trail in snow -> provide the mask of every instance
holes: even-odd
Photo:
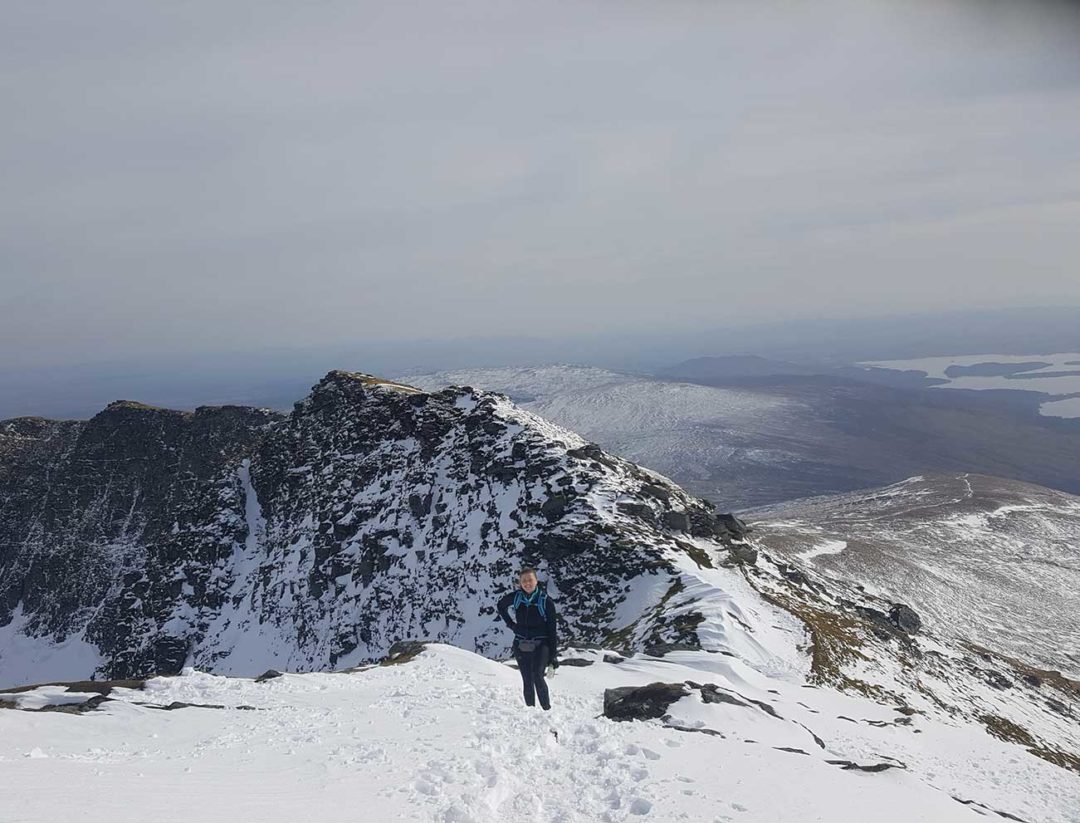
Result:
[[[413,661],[352,673],[287,675],[263,683],[196,673],[148,681],[147,691],[118,693],[124,699],[82,716],[0,711],[0,765],[13,791],[0,792],[0,821],[16,823],[77,819],[89,823],[187,820],[194,802],[206,823],[248,818],[270,823],[318,818],[486,823],[516,819],[581,823],[629,821],[828,821],[832,823],[978,820],[983,815],[953,799],[953,794],[1042,823],[1067,823],[1080,815],[1080,779],[974,730],[945,727],[916,717],[912,726],[893,726],[891,710],[864,700],[769,679],[721,654],[681,653],[668,659],[632,658],[620,664],[603,663],[601,651],[567,653],[593,662],[587,667],[564,666],[552,682],[554,709],[548,714],[522,707],[518,674],[513,668],[452,647],[432,646]],[[679,730],[656,721],[617,723],[600,716],[604,688],[688,679],[715,683],[735,698],[774,706],[775,716],[752,703],[707,705],[689,696],[670,707]],[[842,770],[826,761],[837,756],[861,762],[904,761],[909,767],[871,774]],[[179,701],[226,706],[160,711],[135,701],[163,706]]]

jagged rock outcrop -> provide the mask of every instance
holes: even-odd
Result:
[[[242,407],[206,407],[185,413],[119,400],[88,421],[9,420],[0,424],[0,630],[80,645],[79,661],[94,659],[93,671],[71,671],[70,676],[127,677],[177,671],[185,665],[233,673],[327,668],[380,659],[396,640],[412,637],[446,641],[487,653],[503,652],[507,639],[494,619],[493,602],[521,563],[538,564],[560,601],[567,638],[598,643],[633,612],[641,581],[669,572],[671,552],[703,556],[694,541],[732,538],[731,522],[662,477],[616,457],[514,406],[505,396],[460,387],[429,393],[366,375],[334,371],[288,414]],[[655,603],[644,598],[634,632],[619,639],[624,647],[663,642],[695,642],[693,619],[670,623],[644,615]],[[0,680],[19,679],[7,674],[0,644]]]
[[[890,608],[889,615],[889,620],[899,630],[909,634],[917,633],[922,628],[922,621],[916,612],[908,606],[903,604],[895,604]]]

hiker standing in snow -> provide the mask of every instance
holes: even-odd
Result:
[[[538,583],[535,569],[525,568],[518,573],[519,589],[506,595],[499,600],[497,607],[499,615],[514,632],[513,652],[522,678],[525,704],[534,707],[537,696],[544,711],[550,710],[549,690],[545,678],[545,671],[549,663],[556,669],[559,665],[557,654],[556,611],[555,602]]]

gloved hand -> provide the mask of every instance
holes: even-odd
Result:
[[[549,664],[553,669],[558,669],[560,664],[558,657],[553,653],[550,659]]]

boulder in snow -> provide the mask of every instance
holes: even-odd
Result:
[[[757,550],[746,544],[733,544],[730,549],[730,556],[736,563],[747,565],[755,565],[758,558]]]
[[[671,705],[691,692],[684,683],[668,683],[656,682],[645,686],[634,686],[605,689],[603,715],[617,721],[657,719],[663,717]]]
[[[889,615],[889,620],[893,626],[906,633],[911,634],[917,633],[921,628],[922,623],[920,618],[914,610],[908,606],[903,604],[894,604],[890,610]]]
[[[730,534],[736,537],[741,537],[753,530],[743,520],[731,513],[723,513],[715,515],[717,522]]]

